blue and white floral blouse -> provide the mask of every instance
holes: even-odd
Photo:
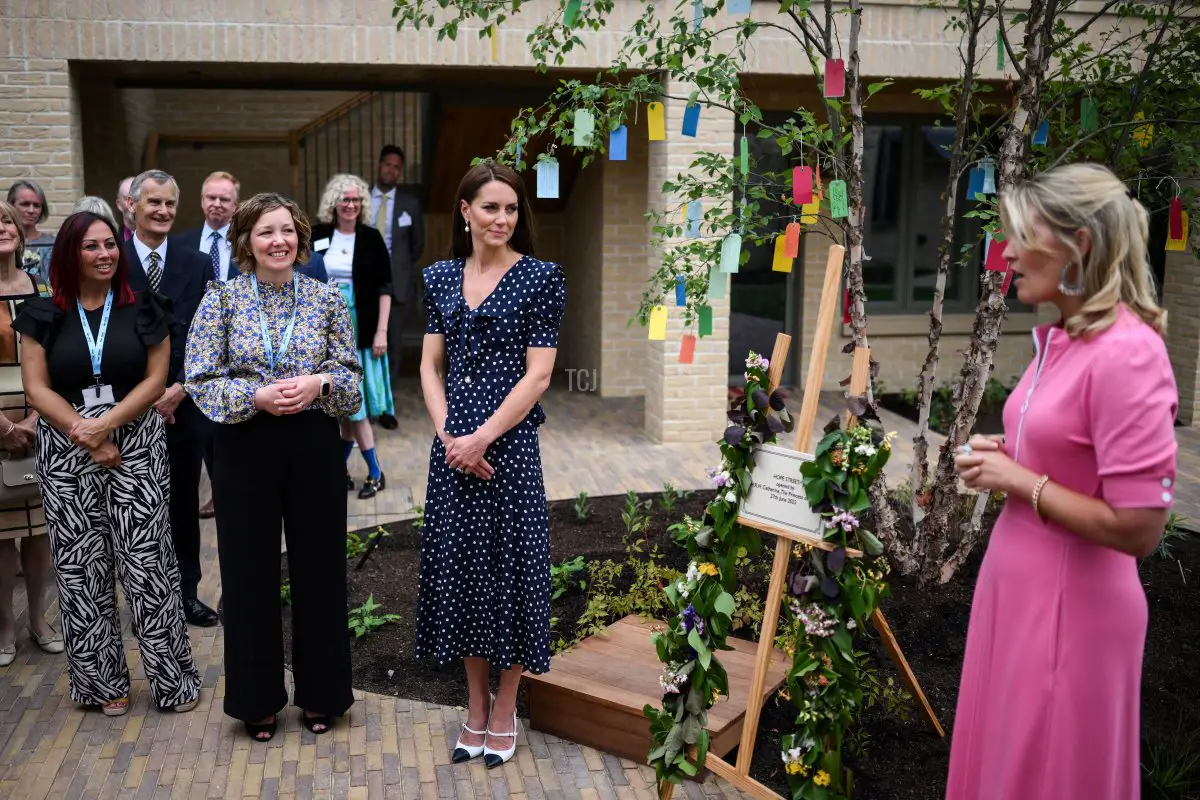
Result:
[[[278,288],[262,281],[258,286],[273,349],[279,361],[273,374],[270,369],[260,325],[259,313],[251,274],[243,274],[226,283],[210,282],[193,320],[187,342],[185,364],[185,389],[203,413],[216,423],[236,423],[246,421],[259,412],[254,405],[254,393],[266,384],[300,375],[325,373],[332,378],[330,396],[316,399],[311,407],[335,417],[353,415],[362,405],[360,386],[362,374],[349,312],[341,293],[334,287],[300,274],[295,299],[291,281]],[[278,351],[296,303],[298,308],[291,340],[280,358]]]

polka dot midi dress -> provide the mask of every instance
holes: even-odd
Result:
[[[519,664],[535,675],[548,671],[550,658],[550,576],[548,516],[537,429],[546,419],[539,403],[528,415],[489,447],[484,456],[496,471],[489,481],[458,472],[445,463],[445,447],[436,436],[432,444],[421,547],[416,658],[431,657],[441,666],[466,657],[482,657],[503,670]],[[448,363],[446,432],[455,437],[474,433],[498,408],[524,374],[528,347],[555,348],[565,305],[565,277],[560,266],[524,255],[502,278],[491,294],[476,309],[469,308],[462,291],[465,259],[438,262],[424,269],[427,333],[444,335]]]

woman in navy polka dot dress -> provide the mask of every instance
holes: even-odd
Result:
[[[464,659],[469,691],[469,714],[451,758],[457,763],[482,755],[490,768],[511,759],[517,741],[516,700],[520,674],[547,672],[550,659],[550,593],[548,521],[537,428],[546,418],[538,402],[550,382],[565,303],[565,277],[560,266],[534,259],[533,222],[521,176],[501,164],[484,163],[466,172],[458,191],[459,218],[452,232],[451,258],[423,270],[428,321],[421,364],[422,392],[437,434],[432,447],[422,535],[416,657],[432,656],[439,665]],[[489,695],[489,670],[493,665],[501,670],[500,686],[493,700]]]

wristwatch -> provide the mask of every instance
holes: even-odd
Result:
[[[331,383],[328,378],[323,375],[319,377],[321,381],[320,396],[325,397],[329,396],[331,391]]]

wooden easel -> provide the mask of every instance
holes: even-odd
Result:
[[[782,797],[749,776],[766,682],[793,542],[832,551],[836,545],[821,539],[739,516],[737,522],[776,535],[777,542],[756,657],[755,669],[749,690],[736,766],[709,752],[703,766],[756,798],[778,798]],[[845,248],[834,244],[829,251],[801,409],[797,422],[794,450],[811,453],[812,438],[820,405],[820,395],[835,314],[838,308]],[[920,706],[922,713],[939,737],[944,737],[944,731],[881,612],[876,608],[871,620],[879,633],[890,656],[900,669],[902,680]],[[850,386],[851,395],[865,393],[869,379],[870,359],[868,350],[860,348],[855,351]],[[778,334],[770,361],[769,380],[772,389],[778,385],[791,340],[786,334]],[[659,787],[659,800],[671,800],[675,785],[664,780]],[[846,426],[854,425],[854,418],[847,413]],[[860,552],[847,550],[850,557],[862,556]],[[696,751],[692,748],[689,755],[694,758]]]

